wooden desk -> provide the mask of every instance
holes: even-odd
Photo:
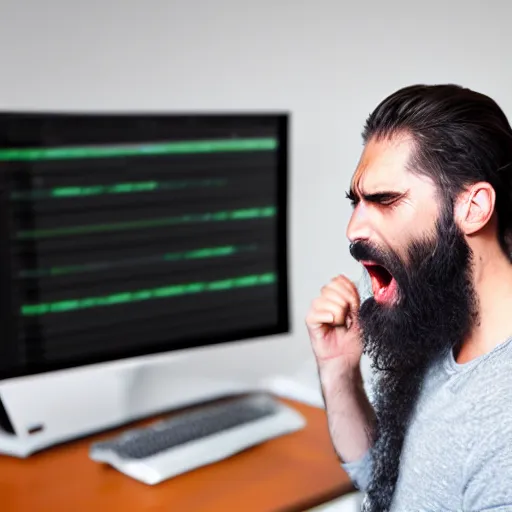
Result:
[[[107,466],[92,461],[87,457],[90,441],[106,437],[106,433],[55,447],[23,460],[0,455],[0,510],[7,512],[154,512],[276,512],[301,511],[345,493],[353,489],[351,482],[338,463],[329,438],[324,411],[295,402],[283,400],[303,414],[308,423],[305,429],[264,443],[221,462],[192,471],[154,486],[148,486],[132,479]]]

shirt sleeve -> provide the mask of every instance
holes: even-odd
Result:
[[[366,491],[370,481],[372,469],[372,461],[370,451],[369,449],[360,459],[342,464],[342,468],[346,471],[353,483],[360,491]]]

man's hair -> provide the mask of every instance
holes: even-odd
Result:
[[[457,85],[447,84],[443,85],[413,85],[399,90],[382,101],[367,119],[362,136],[365,144],[371,139],[389,138],[402,134],[412,136],[416,148],[408,165],[410,171],[430,177],[436,185],[447,205],[452,206],[458,194],[468,186],[479,181],[485,181],[492,185],[496,194],[496,209],[498,221],[498,239],[505,253],[512,259],[512,129],[504,113],[494,100],[485,95]]]

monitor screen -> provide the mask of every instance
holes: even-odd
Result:
[[[287,286],[287,114],[213,114],[203,115],[10,113],[0,114],[0,379],[149,354],[287,332],[289,327]]]

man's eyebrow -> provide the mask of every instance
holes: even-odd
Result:
[[[405,196],[407,192],[401,192],[390,190],[385,190],[371,193],[367,193],[363,192],[360,193],[356,192],[352,186],[346,196],[351,202],[356,203],[361,199],[367,202],[380,204],[397,200]]]

